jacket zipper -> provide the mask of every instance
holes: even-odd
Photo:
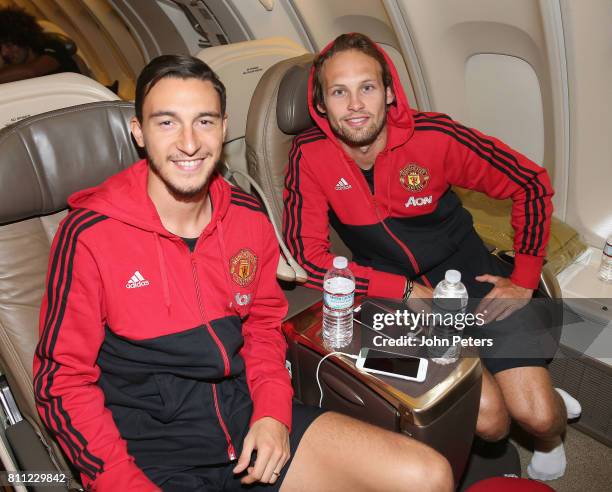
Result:
[[[374,206],[377,217],[380,223],[389,235],[404,252],[407,256],[412,265],[416,275],[419,275],[423,280],[427,286],[431,288],[432,286],[425,274],[420,274],[420,268],[414,257],[412,253],[405,244],[401,242],[389,228],[385,222],[381,218],[379,213],[378,204],[375,198],[373,197]]]
[[[228,445],[227,452],[230,460],[236,460],[236,454],[235,449],[233,446],[229,432],[222,418],[218,401],[217,391],[216,384],[212,383],[214,402],[217,415],[219,423],[225,435],[226,440]]]
[[[362,174],[358,179],[355,175],[353,168],[349,162],[349,169],[358,183],[362,191],[370,200],[374,206],[374,210],[378,220],[385,230],[394,241],[404,252],[408,258],[416,274],[419,275],[420,272],[420,268],[414,256],[407,246],[398,239],[392,232],[381,217],[377,200],[373,193],[370,191],[369,186],[364,190],[362,182],[359,178],[364,179]],[[428,287],[432,287],[430,282],[424,274],[421,274],[420,276]],[[374,171],[374,176],[376,175],[376,171]],[[374,166],[377,165],[375,161]],[[353,164],[358,167],[356,163]],[[378,160],[379,154],[376,160]]]
[[[221,354],[224,365],[224,376],[229,376],[230,370],[229,358],[220,340],[210,325],[205,314],[203,305],[201,299],[201,295],[198,278],[195,259],[191,257],[192,270],[200,314],[203,321],[210,335],[215,342]],[[227,452],[229,459],[232,460],[236,459],[235,449],[232,443],[231,437],[221,414],[217,395],[216,384],[212,383],[215,409],[220,426],[225,436],[228,445]]]
[[[201,296],[198,279],[196,267],[196,261],[192,257],[192,270],[196,291],[197,299],[201,317],[210,335],[213,339],[218,347],[222,357],[224,365],[224,375],[225,377],[229,376],[230,370],[229,358],[222,343],[214,331],[210,326],[204,311],[203,305],[201,301]]]

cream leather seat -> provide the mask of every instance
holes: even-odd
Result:
[[[110,101],[117,100],[118,96],[94,80],[83,75],[72,73],[62,73],[3,84],[0,93],[0,128],[7,126],[28,117],[61,108],[99,101]]]
[[[246,151],[248,171],[259,185],[271,206],[270,214],[272,220],[278,228],[282,228],[283,203],[282,197],[289,152],[295,135],[313,126],[307,107],[307,81],[309,69],[314,57],[313,53],[304,55],[282,61],[271,67],[262,77],[252,97],[247,119],[246,138]],[[351,253],[331,227],[330,238],[333,252],[351,258]],[[306,274],[298,265],[296,269],[293,258],[287,257],[288,261],[296,271],[296,281],[301,282],[306,281]],[[303,296],[308,304],[312,296],[307,289],[297,289],[301,293],[294,299],[297,303]]]
[[[315,55],[306,54],[277,63],[268,70],[261,79],[254,93],[248,113],[246,134],[247,162],[249,174],[257,181],[272,204],[273,219],[277,224],[282,225],[283,205],[282,196],[289,153],[294,136],[314,125],[308,112],[307,101],[307,76]]]
[[[223,154],[226,162],[233,170],[246,173],[247,169],[245,155],[245,135],[248,109],[255,89],[262,76],[268,69],[279,61],[298,56],[306,52],[305,48],[287,38],[277,37],[265,39],[248,41],[212,47],[200,51],[196,56],[210,66],[224,83],[227,95],[227,112],[229,119]],[[250,190],[250,184],[238,174],[236,181],[246,190]]]
[[[223,149],[223,159],[227,168],[226,178],[233,180],[245,190],[256,193],[247,169],[247,163],[245,147],[245,136],[247,124],[247,115],[254,92],[262,76],[271,67],[280,61],[293,58],[306,52],[305,48],[289,39],[282,37],[275,37],[207,48],[198,53],[197,57],[206,62],[218,75],[226,87],[227,99],[228,128]],[[302,268],[292,259],[288,264],[281,255],[277,270],[277,277],[281,280],[293,281],[296,277],[296,270],[302,274]],[[278,239],[282,243],[280,229],[274,221]],[[289,253],[281,243],[282,250],[286,257]],[[264,206],[269,207],[264,193],[263,200]]]
[[[28,118],[0,131],[0,152],[3,157],[0,166],[0,371],[5,374],[23,420],[6,428],[6,435],[12,446],[12,456],[21,470],[69,469],[60,449],[40,423],[35,405],[32,384],[32,360],[38,337],[39,308],[44,288],[51,242],[61,219],[65,216],[68,196],[75,191],[95,185],[139,159],[130,135],[128,122],[133,114],[133,104],[120,101],[107,101],[60,109]],[[3,451],[3,464],[7,470],[12,467]]]

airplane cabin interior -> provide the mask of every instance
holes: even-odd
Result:
[[[226,178],[261,199],[282,243],[283,186],[289,150],[295,136],[313,126],[306,103],[308,72],[316,54],[340,33],[362,32],[378,43],[394,63],[412,108],[444,113],[488,135],[494,135],[547,170],[554,190],[552,228],[539,288],[547,298],[564,301],[564,327],[557,352],[549,367],[553,384],[574,396],[582,406],[582,416],[569,424],[565,439],[568,466],[564,477],[548,483],[555,491],[609,491],[612,473],[612,283],[597,278],[606,240],[612,237],[612,107],[611,88],[612,1],[606,0],[375,0],[0,0],[0,7],[20,7],[35,17],[45,32],[62,41],[81,73],[61,73],[0,84],[0,423],[0,470],[71,471],[69,461],[38,418],[32,387],[32,360],[38,337],[38,318],[51,242],[61,220],[66,216],[68,195],[99,183],[143,157],[129,134],[137,76],[148,61],[162,54],[190,54],[206,62],[226,85],[229,125],[224,143],[221,171]],[[394,380],[359,371],[352,360],[342,356],[328,357],[320,342],[321,292],[301,286],[307,275],[283,244],[277,275],[290,304],[283,328],[288,341],[287,364],[297,399],[317,406],[323,390],[326,407],[422,440],[443,454],[451,462],[457,490],[465,490],[479,479],[497,474],[504,465],[524,478],[532,451],[529,437],[513,426],[510,437],[512,465],[474,453],[473,444],[482,373],[479,357],[466,355],[453,365],[431,366],[425,383]],[[511,200],[495,200],[479,192],[458,188],[454,190],[473,217],[476,231],[493,253],[512,263],[513,229],[510,220]],[[333,253],[351,255],[333,229],[329,229]],[[355,325],[355,344],[372,335],[365,325]],[[1,490],[54,490],[48,487],[18,485]]]

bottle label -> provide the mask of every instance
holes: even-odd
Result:
[[[324,294],[324,302],[327,307],[331,309],[347,309],[353,306],[354,300],[354,292],[347,294],[334,294],[326,292]]]
[[[611,257],[612,257],[612,244],[606,242],[603,253],[608,256]]]

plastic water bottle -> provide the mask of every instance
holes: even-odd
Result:
[[[461,281],[461,273],[456,270],[447,270],[444,279],[438,283],[433,293],[434,313],[441,315],[442,319],[448,319],[448,314],[454,315],[465,312],[468,302],[468,293],[466,288]],[[434,344],[430,346],[428,352],[433,362],[444,365],[456,362],[459,357],[461,349],[460,345],[454,342],[454,337],[462,334],[462,330],[456,329],[453,324],[436,322],[433,327],[432,331]]]
[[[599,279],[600,279],[606,282],[612,282],[612,235],[607,238],[602,255],[601,263],[598,275]]]
[[[348,261],[345,257],[339,256],[334,258],[332,268],[327,271],[324,278],[323,327],[322,335],[325,344],[333,348],[338,348],[346,346],[351,342],[353,334],[353,310],[355,283],[355,278],[348,266]]]

